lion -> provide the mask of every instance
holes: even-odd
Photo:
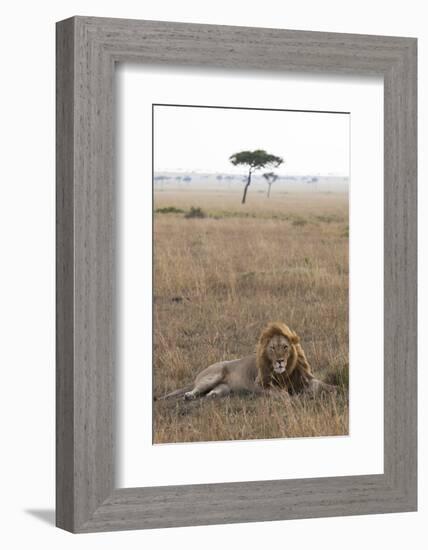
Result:
[[[291,394],[306,392],[318,393],[319,390],[332,390],[333,386],[326,384],[315,378],[299,339],[298,335],[282,322],[274,322],[268,324],[261,334],[256,349],[256,358],[258,373],[256,383],[263,388],[277,387],[285,390]]]
[[[335,391],[335,387],[324,383],[314,377],[311,368],[299,341],[298,335],[282,322],[274,322],[268,324],[262,332],[257,344],[255,353],[236,360],[223,361],[212,364],[199,373],[192,384],[167,394],[159,399],[166,399],[174,397],[182,397],[186,400],[192,400],[201,397],[213,398],[224,397],[232,393],[245,392],[259,394],[266,390],[277,388],[290,394],[305,393],[317,394],[323,391]]]

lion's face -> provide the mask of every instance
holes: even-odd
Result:
[[[270,361],[274,372],[280,374],[285,372],[287,363],[291,350],[291,345],[287,337],[278,334],[273,336],[268,343],[266,350],[266,356]]]

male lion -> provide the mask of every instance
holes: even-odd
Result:
[[[257,344],[256,353],[243,358],[229,361],[223,361],[210,365],[198,374],[192,384],[163,396],[161,400],[179,396],[189,400],[204,396],[209,397],[222,397],[228,395],[232,392],[247,392],[260,393],[264,390],[276,387],[290,393],[308,392],[314,395],[323,390],[334,391],[334,387],[324,383],[314,377],[304,352],[299,342],[299,337],[282,322],[269,323],[263,331]]]

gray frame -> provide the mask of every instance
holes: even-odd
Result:
[[[416,113],[416,39],[410,38],[341,34],[99,18],[75,17],[57,23],[57,475],[57,526],[73,532],[83,532],[258,521],[376,513],[413,511],[417,508],[416,298],[416,162],[417,158]],[[115,194],[113,174],[114,138],[113,117],[114,65],[123,61],[150,64],[205,66],[234,69],[282,71],[289,70],[383,75],[384,81],[385,114],[384,141],[385,299],[384,474],[343,477],[184,486],[118,489],[114,488],[114,384]]]

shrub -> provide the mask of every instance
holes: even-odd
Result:
[[[187,213],[186,213],[184,217],[188,219],[193,218],[204,218],[206,217],[206,213],[199,207],[193,207],[193,205]]]
[[[185,211],[179,208],[177,208],[173,206],[167,206],[169,207],[158,208],[154,211],[157,213],[166,214],[174,213],[172,214],[180,214],[185,212]]]
[[[339,222],[343,221],[339,216],[335,215],[317,215],[316,218],[319,222],[326,223]]]
[[[292,223],[293,226],[303,226],[307,224],[307,221],[305,219],[301,218],[297,218],[293,220]]]

